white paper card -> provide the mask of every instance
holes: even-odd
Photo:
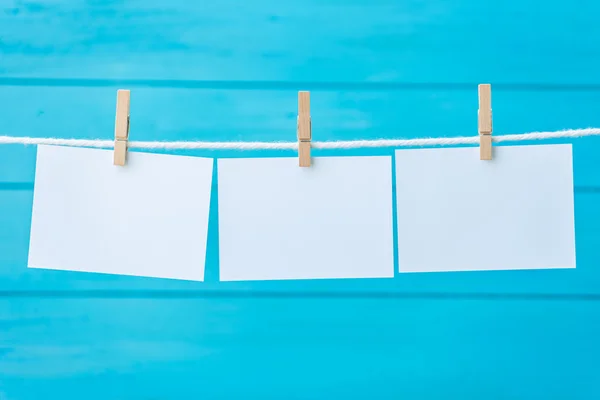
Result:
[[[113,166],[113,151],[83,148],[38,146],[28,267],[50,269],[203,281],[206,248],[213,159],[134,152],[129,152],[126,166]]]
[[[572,152],[571,145],[495,146],[492,162],[479,160],[479,147],[467,148],[396,150],[396,165],[399,272],[422,272],[568,268],[575,268],[575,244]]]
[[[218,159],[220,278],[225,281],[393,277],[392,172],[391,157],[313,157],[311,168],[300,168],[296,158]]]

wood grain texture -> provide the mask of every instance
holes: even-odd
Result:
[[[123,166],[126,164],[127,152],[127,140],[115,140],[114,146],[113,157],[113,165],[118,166]]]
[[[127,140],[129,133],[130,102],[130,90],[118,90],[117,93],[116,109],[115,126],[115,139]]]
[[[600,35],[596,17],[600,11],[600,3],[591,1],[566,3],[557,1],[525,0],[520,2],[497,0],[430,1],[362,0],[314,0],[280,3],[275,0],[199,2],[184,0],[149,0],[80,2],[71,0],[31,1],[8,0],[0,6],[0,77],[15,77],[102,79],[150,79],[157,86],[166,80],[311,82],[372,83],[477,83],[481,82],[531,84],[600,84],[596,66],[600,61],[595,39]]]
[[[114,157],[113,164],[117,166],[124,166],[126,162],[127,148],[127,144],[129,133],[130,105],[130,90],[118,90],[117,93],[115,129]]]
[[[492,142],[492,138],[491,134],[483,134],[481,135],[480,136],[480,160],[492,160],[492,149],[493,151]]]
[[[299,167],[310,167],[311,165],[311,146],[310,141],[299,141],[298,144],[298,151]]]
[[[506,388],[500,380],[508,380],[515,385],[510,390],[516,398],[541,399],[551,390],[559,398],[583,398],[600,394],[596,384],[598,369],[593,337],[600,335],[600,325],[580,321],[596,321],[599,317],[597,305],[592,302],[431,299],[348,299],[340,298],[288,299],[134,299],[105,299],[17,299],[1,302],[3,355],[0,361],[2,391],[7,399],[32,400],[63,391],[63,398],[97,400],[126,398],[135,400],[197,398],[272,398],[281,396],[302,399],[352,398],[375,395],[379,398],[397,398],[400,394],[419,393],[426,398],[493,398],[490,387]],[[371,372],[364,372],[365,363]]]
[[[276,90],[270,91],[170,89],[137,88],[132,91],[130,140],[297,141],[297,90]],[[461,91],[434,89],[398,91],[312,91],[311,102],[312,135],[315,140],[345,140],[379,138],[404,138],[477,135],[477,84]],[[120,87],[89,88],[29,86],[23,87],[5,87],[0,90],[0,107],[1,133],[13,136],[98,138],[110,140],[114,138],[115,106],[115,93]],[[600,91],[494,91],[494,132],[498,135],[581,127],[600,126],[600,116],[595,105],[600,104]],[[0,169],[0,174],[20,174],[19,169],[8,168]],[[587,138],[575,142],[580,143],[596,140]]]
[[[311,163],[311,126],[310,103],[310,93],[306,91],[302,91],[298,93],[298,131],[297,135],[298,139],[298,149],[299,167],[310,167]]]
[[[492,160],[492,140],[491,136],[492,130],[492,118],[491,95],[491,84],[480,84],[478,87],[479,108],[478,109],[478,127],[480,138],[480,160]]]
[[[480,84],[478,88],[479,100],[478,118],[479,134],[491,134],[492,130],[492,117],[491,94],[491,85],[487,84]]]
[[[205,283],[26,269],[36,153],[35,147],[0,146],[0,400],[76,399],[287,398],[307,399],[356,398],[485,399],[520,398],[531,400],[599,398],[600,279],[598,245],[600,238],[600,138],[573,139],[577,251],[577,270],[450,274],[404,274],[385,280],[219,283],[218,226],[216,182],[211,200]],[[494,135],[600,126],[600,101],[599,2],[522,1],[314,0],[281,3],[274,0],[199,2],[180,0],[85,1],[65,0],[33,1],[9,0],[0,5],[0,134],[16,136],[114,139],[114,91],[124,87],[133,90],[131,140],[297,141],[298,90],[311,90],[313,140],[335,140],[467,136],[478,135],[476,85],[487,81],[494,85]],[[294,151],[185,151],[165,153],[213,157],[296,156]],[[392,149],[368,149],[338,152],[312,150],[313,155],[392,155]]]

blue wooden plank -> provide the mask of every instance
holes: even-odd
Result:
[[[148,0],[79,2],[71,0],[13,1],[3,4],[0,14],[0,75],[4,77],[137,79],[168,80],[176,79],[237,81],[406,82],[459,82],[600,84],[596,66],[600,61],[596,43],[600,30],[595,18],[600,10],[598,2],[549,2],[541,0],[507,1],[404,1],[384,0],[366,1],[312,0],[281,3],[275,0],[201,2]]]
[[[599,396],[596,342],[600,331],[598,302],[574,301],[539,302],[468,300],[281,300],[223,300],[51,300],[42,302],[29,300],[0,301],[0,389],[6,399],[30,400],[56,396],[66,400],[83,398],[94,399],[267,398],[321,399],[339,398],[396,398],[541,399],[556,398],[587,399]]]
[[[293,90],[213,90],[140,88],[131,90],[131,140],[294,141],[297,115],[297,92]],[[394,91],[311,91],[314,140],[344,140],[378,138],[469,136],[477,134],[477,86],[473,85],[462,90],[445,90],[436,88]],[[116,91],[119,87],[95,88],[10,86],[0,89],[0,107],[1,134],[13,136],[97,138],[109,139],[113,138]],[[494,134],[524,133],[539,130],[554,130],[600,126],[600,115],[597,111],[600,100],[600,91],[543,91],[497,90],[493,89]]]

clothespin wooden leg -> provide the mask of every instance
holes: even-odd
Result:
[[[118,90],[117,95],[116,115],[115,124],[114,162],[114,165],[120,166],[124,166],[126,162],[127,146],[129,131],[130,107],[130,90]]]
[[[478,86],[479,98],[478,123],[478,127],[480,138],[480,160],[492,160],[492,120],[491,97],[491,84],[481,84]]]
[[[298,124],[297,129],[298,147],[299,167],[310,167],[311,163],[311,157],[310,153],[311,147],[311,128],[310,105],[310,93],[307,91],[300,91],[298,94]]]

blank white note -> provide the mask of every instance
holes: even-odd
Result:
[[[399,272],[421,272],[575,268],[575,243],[572,152],[571,144],[559,145],[539,145],[494,147],[494,160],[480,161],[478,147],[464,148],[404,150],[396,150],[396,165]]]
[[[300,169],[296,158],[218,159],[220,276],[223,281],[393,277],[393,243],[391,157],[314,157],[312,167]]]
[[[113,166],[113,150],[47,146],[38,146],[28,267],[36,268],[203,281],[204,273],[213,159],[133,152],[129,152],[126,166]]]

